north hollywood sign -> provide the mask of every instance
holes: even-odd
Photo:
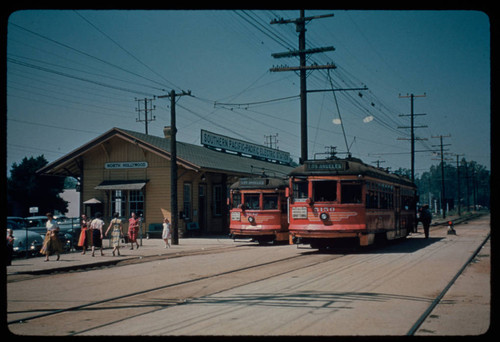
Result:
[[[201,144],[206,146],[249,155],[270,160],[274,160],[288,164],[290,161],[290,153],[251,143],[210,132],[209,131],[201,130]]]
[[[105,163],[105,169],[129,169],[129,168],[133,169],[142,168],[147,168],[149,164],[145,161],[141,161],[143,162],[115,162]]]

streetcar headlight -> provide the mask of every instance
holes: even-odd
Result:
[[[240,221],[241,217],[241,213],[239,212],[232,212],[231,215],[231,220],[234,221]]]
[[[322,221],[326,221],[328,218],[329,217],[327,213],[322,213],[320,214],[320,218]]]
[[[255,221],[255,218],[253,216],[249,216],[248,219],[248,220],[252,225]]]

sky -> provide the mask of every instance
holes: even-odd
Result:
[[[299,66],[297,57],[275,59],[271,54],[295,50],[299,47],[295,24],[270,24],[274,18],[294,19],[300,16],[299,10],[24,10],[11,13],[7,26],[7,172],[25,157],[43,155],[50,163],[115,127],[145,132],[144,99],[151,99],[153,120],[148,123],[149,135],[163,136],[163,127],[170,125],[170,99],[162,97],[174,89],[178,93],[190,91],[192,96],[176,97],[177,140],[200,145],[201,129],[263,145],[267,136],[276,136],[278,148],[289,153],[297,163],[300,156],[300,90],[299,75],[293,71],[270,72],[273,66]],[[341,157],[348,151],[368,164],[378,163],[393,170],[410,168],[410,116],[410,94],[414,94],[415,132],[416,137],[415,172],[417,176],[440,162],[439,136],[443,136],[447,162],[455,165],[457,154],[469,161],[475,161],[490,170],[490,19],[486,13],[467,10],[371,11],[333,10],[305,10],[305,17],[329,14],[334,16],[307,21],[306,48],[335,47],[334,51],[310,54],[306,65],[334,64],[336,69],[308,71],[306,87],[310,90],[327,90],[308,94],[308,158],[321,158],[330,146],[334,146]]]

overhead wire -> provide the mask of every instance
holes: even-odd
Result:
[[[182,88],[176,85],[164,77],[155,70],[146,64],[125,48],[114,39],[99,28],[88,19],[84,16],[78,11],[74,10],[75,13],[92,27],[113,43],[115,45],[140,64],[146,68],[154,74],[178,90],[181,90]]]

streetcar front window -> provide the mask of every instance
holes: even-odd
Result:
[[[233,192],[232,197],[232,208],[234,209],[238,208],[241,204],[241,194],[239,193]]]
[[[336,201],[337,197],[337,181],[325,180],[327,181],[317,181],[313,182],[313,193],[314,195],[313,200],[316,202],[331,202]]]
[[[274,194],[264,194],[263,197],[263,209],[266,210],[274,210],[278,209],[278,195]]]
[[[248,209],[260,209],[259,199],[260,195],[261,194],[244,194],[244,199],[245,207]]]
[[[305,202],[305,201],[308,197],[308,182],[304,180],[293,181],[293,198],[294,202]]]

